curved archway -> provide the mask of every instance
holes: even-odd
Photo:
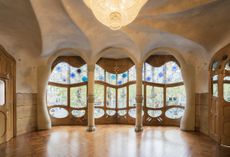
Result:
[[[132,58],[129,58],[128,52],[123,49],[117,48],[107,48],[102,51],[98,57],[95,68],[95,118],[96,124],[109,124],[113,123],[128,124],[135,124],[136,110],[135,104],[136,90],[135,84],[136,78],[136,73],[135,64]]]
[[[37,112],[40,114],[37,114],[38,122],[38,129],[42,130],[45,129],[50,129],[52,125],[51,124],[51,120],[48,112],[47,107],[46,90],[48,86],[49,76],[50,76],[53,62],[60,56],[79,56],[84,59],[87,63],[88,59],[88,57],[82,52],[79,51],[75,49],[71,49],[65,48],[67,49],[61,49],[56,51],[55,54],[47,59],[47,62],[40,66],[39,65],[38,72],[39,77],[38,82],[38,105]]]
[[[195,77],[194,79],[195,73],[195,68],[190,64],[185,62],[184,58],[183,58],[177,50],[170,48],[164,47],[160,47],[155,49],[154,49],[148,53],[149,54],[142,58],[143,63],[142,61],[143,65],[146,59],[147,60],[151,55],[155,55],[160,53],[161,52],[165,52],[169,54],[170,55],[174,56],[180,65],[181,69],[181,71],[184,82],[186,94],[186,105],[184,113],[184,115],[181,120],[180,123],[180,128],[183,130],[194,130],[195,128]]]

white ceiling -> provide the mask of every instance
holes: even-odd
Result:
[[[32,53],[42,56],[49,56],[61,49],[71,48],[85,53],[86,56],[93,57],[97,55],[107,48],[115,47],[119,50],[124,49],[130,53],[112,51],[105,53],[105,56],[119,58],[130,55],[140,58],[144,57],[148,52],[156,48],[163,47],[173,48],[189,58],[191,56],[197,56],[197,58],[204,58],[212,54],[230,42],[230,0],[194,0],[190,1],[184,0],[149,0],[147,4],[143,7],[138,17],[134,22],[118,31],[112,31],[108,28],[104,26],[95,19],[92,13],[82,0],[22,0],[18,1],[10,0],[0,0],[0,34],[2,35],[0,38],[1,44],[8,46],[13,43],[15,47],[26,49]]]

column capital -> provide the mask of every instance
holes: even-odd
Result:
[[[95,65],[89,64],[91,65],[87,65],[87,68],[88,72],[91,72],[95,70]]]
[[[95,100],[94,95],[88,95],[87,97],[88,103],[94,103],[94,98]]]

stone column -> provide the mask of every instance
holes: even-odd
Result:
[[[140,65],[136,65],[136,118],[135,131],[138,132],[143,131],[142,116],[142,103],[143,99],[142,92],[142,64]]]
[[[95,130],[95,126],[94,113],[94,75],[95,65],[88,65],[88,126],[87,131],[91,131],[90,132]]]
[[[47,86],[48,82],[48,79],[51,72],[52,71],[48,70],[47,66],[42,66],[38,67],[38,86],[37,107],[37,128],[40,130],[50,129],[51,127],[51,121],[47,108],[46,91]]]

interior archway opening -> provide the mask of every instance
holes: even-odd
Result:
[[[180,126],[180,122],[182,117],[183,117],[186,104],[186,93],[181,70],[179,62],[171,55],[165,54],[163,55],[153,55],[146,59],[143,68],[143,94],[144,98],[143,109],[144,113],[143,122],[144,125],[154,125],[175,126]]]
[[[95,68],[95,84],[94,89],[95,95],[94,93],[95,99],[95,118],[96,124],[135,124],[136,110],[135,100],[136,96],[136,70],[134,62],[129,58],[114,58],[102,57],[97,61]]]
[[[47,89],[47,106],[49,114],[51,119],[52,125],[87,125],[87,84],[88,80],[87,69],[87,65],[85,61],[81,57],[77,56],[60,56],[53,62],[52,67],[52,72],[49,78]]]

